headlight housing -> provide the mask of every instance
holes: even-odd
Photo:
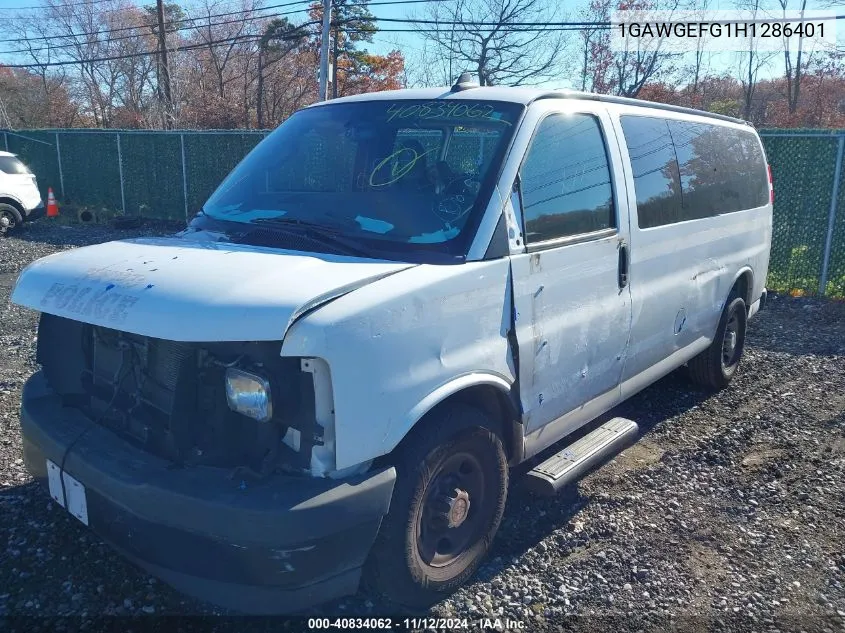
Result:
[[[269,380],[259,375],[231,367],[226,369],[225,380],[226,395],[229,407],[236,412],[261,422],[269,422],[273,415],[272,401]]]

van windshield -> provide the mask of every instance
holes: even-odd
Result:
[[[456,254],[466,244],[491,193],[507,144],[522,108],[519,104],[463,100],[423,101],[409,100],[353,102],[308,108],[298,112],[265,139],[232,171],[203,207],[204,214],[216,220],[281,227],[303,225],[327,227],[377,249],[379,245],[393,251],[433,248]]]

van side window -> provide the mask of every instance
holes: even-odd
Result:
[[[759,207],[768,204],[768,183],[765,159],[757,136],[752,132],[722,125],[639,116],[621,116],[621,121],[632,165],[637,203],[638,227],[647,228]]]
[[[759,142],[754,134],[724,126],[672,120],[669,124],[680,168],[682,186],[683,208],[682,215],[684,220],[701,218],[763,206],[768,203],[768,189],[765,163]]]
[[[556,238],[587,233],[616,226],[610,172],[604,139],[597,117],[586,114],[555,114],[545,118],[538,127],[520,172],[521,191],[527,244]]]
[[[681,221],[681,184],[678,165],[669,128],[665,120],[651,117],[629,116],[620,117],[632,167],[637,205],[638,227],[649,228]]]

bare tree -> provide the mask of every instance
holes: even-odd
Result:
[[[696,49],[691,53],[692,61],[688,70],[688,74],[690,77],[688,91],[691,95],[692,105],[697,105],[696,102],[698,98],[699,88],[702,78],[708,75],[710,54],[706,49],[705,45],[706,39],[699,37],[696,41]],[[702,22],[706,19],[706,13],[710,8],[711,0],[691,0],[690,9],[697,14]]]
[[[805,37],[783,37],[784,53],[784,70],[786,82],[786,95],[789,114],[795,114],[798,108],[800,98],[802,81],[807,69],[812,62],[815,51],[805,49]],[[784,18],[788,11],[799,11],[802,18],[808,9],[809,0],[797,0],[793,2],[789,0],[778,0]]]
[[[636,97],[648,81],[656,79],[663,73],[671,70],[670,63],[680,55],[665,51],[662,38],[626,38],[623,50],[615,51],[613,64],[615,79],[615,94],[627,97]],[[681,0],[666,0],[661,2],[656,0],[636,0],[626,3],[626,8],[636,10],[649,10],[676,11]]]
[[[53,121],[52,107],[55,100],[60,97],[58,91],[67,92],[64,88],[66,73],[63,66],[57,70],[53,70],[50,64],[59,57],[58,51],[54,51],[52,39],[47,35],[50,31],[48,23],[39,16],[28,14],[23,14],[6,22],[4,30],[13,36],[14,48],[21,51],[25,59],[31,60],[33,64],[29,71],[38,77],[42,90],[41,101],[38,107],[41,121]]]
[[[198,53],[191,57],[192,80],[196,82],[197,91],[192,91],[193,108],[202,110],[201,117],[221,127],[236,127],[239,123],[248,127],[250,109],[254,102],[256,74],[259,43],[263,28],[255,13],[261,9],[260,0],[242,0],[237,15],[225,20],[216,19],[211,16],[236,11],[232,5],[218,0],[205,0],[200,7],[189,12],[189,17],[196,20],[197,26],[188,37],[189,43],[201,46]]]
[[[455,70],[456,63],[453,55],[444,57],[440,48],[436,42],[427,40],[422,40],[422,47],[418,49],[410,49],[401,41],[393,40],[393,48],[405,50],[407,59],[404,82],[407,87],[429,87],[450,85],[454,80],[457,74]]]
[[[262,129],[265,125],[264,82],[266,69],[279,62],[298,47],[305,37],[305,32],[292,24],[285,18],[271,20],[267,25],[259,43],[257,67],[257,92],[256,99],[257,121],[258,128]]]
[[[474,71],[481,85],[513,85],[536,84],[556,77],[565,42],[563,34],[559,29],[530,26],[526,27],[525,23],[542,23],[554,21],[559,17],[555,8],[544,0],[446,0],[432,4],[424,16],[437,23],[421,25],[420,33],[431,47],[430,51],[447,64],[450,83],[460,71]]]
[[[748,37],[748,49],[737,54],[738,60],[739,79],[743,89],[744,100],[742,114],[742,118],[748,120],[752,119],[754,100],[760,70],[767,66],[774,54],[759,50],[759,43],[752,37]],[[763,9],[762,0],[739,0],[736,4],[737,8],[749,11],[752,18],[757,18]]]
[[[592,0],[589,4],[581,8],[578,15],[579,21],[587,23],[593,22],[593,26],[585,26],[579,32],[578,36],[579,48],[578,47],[581,68],[580,77],[580,91],[605,92],[602,85],[608,65],[606,61],[610,59],[609,41],[609,35],[607,31],[596,23],[608,21],[610,12],[611,0]]]

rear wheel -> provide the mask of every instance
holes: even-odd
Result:
[[[414,607],[427,606],[456,589],[473,575],[487,552],[501,520],[506,500],[508,480],[508,465],[501,440],[482,411],[465,405],[449,405],[435,413],[406,440],[399,452],[396,483],[389,513],[384,519],[370,560],[367,578],[372,588],[394,602]]]
[[[0,235],[7,234],[13,230],[22,222],[22,218],[18,210],[12,205],[5,203],[0,203]]]
[[[710,346],[688,363],[689,372],[693,381],[706,387],[716,389],[725,388],[731,381],[740,363],[744,348],[747,322],[747,311],[745,302],[741,297],[731,296],[723,311],[715,337]]]

